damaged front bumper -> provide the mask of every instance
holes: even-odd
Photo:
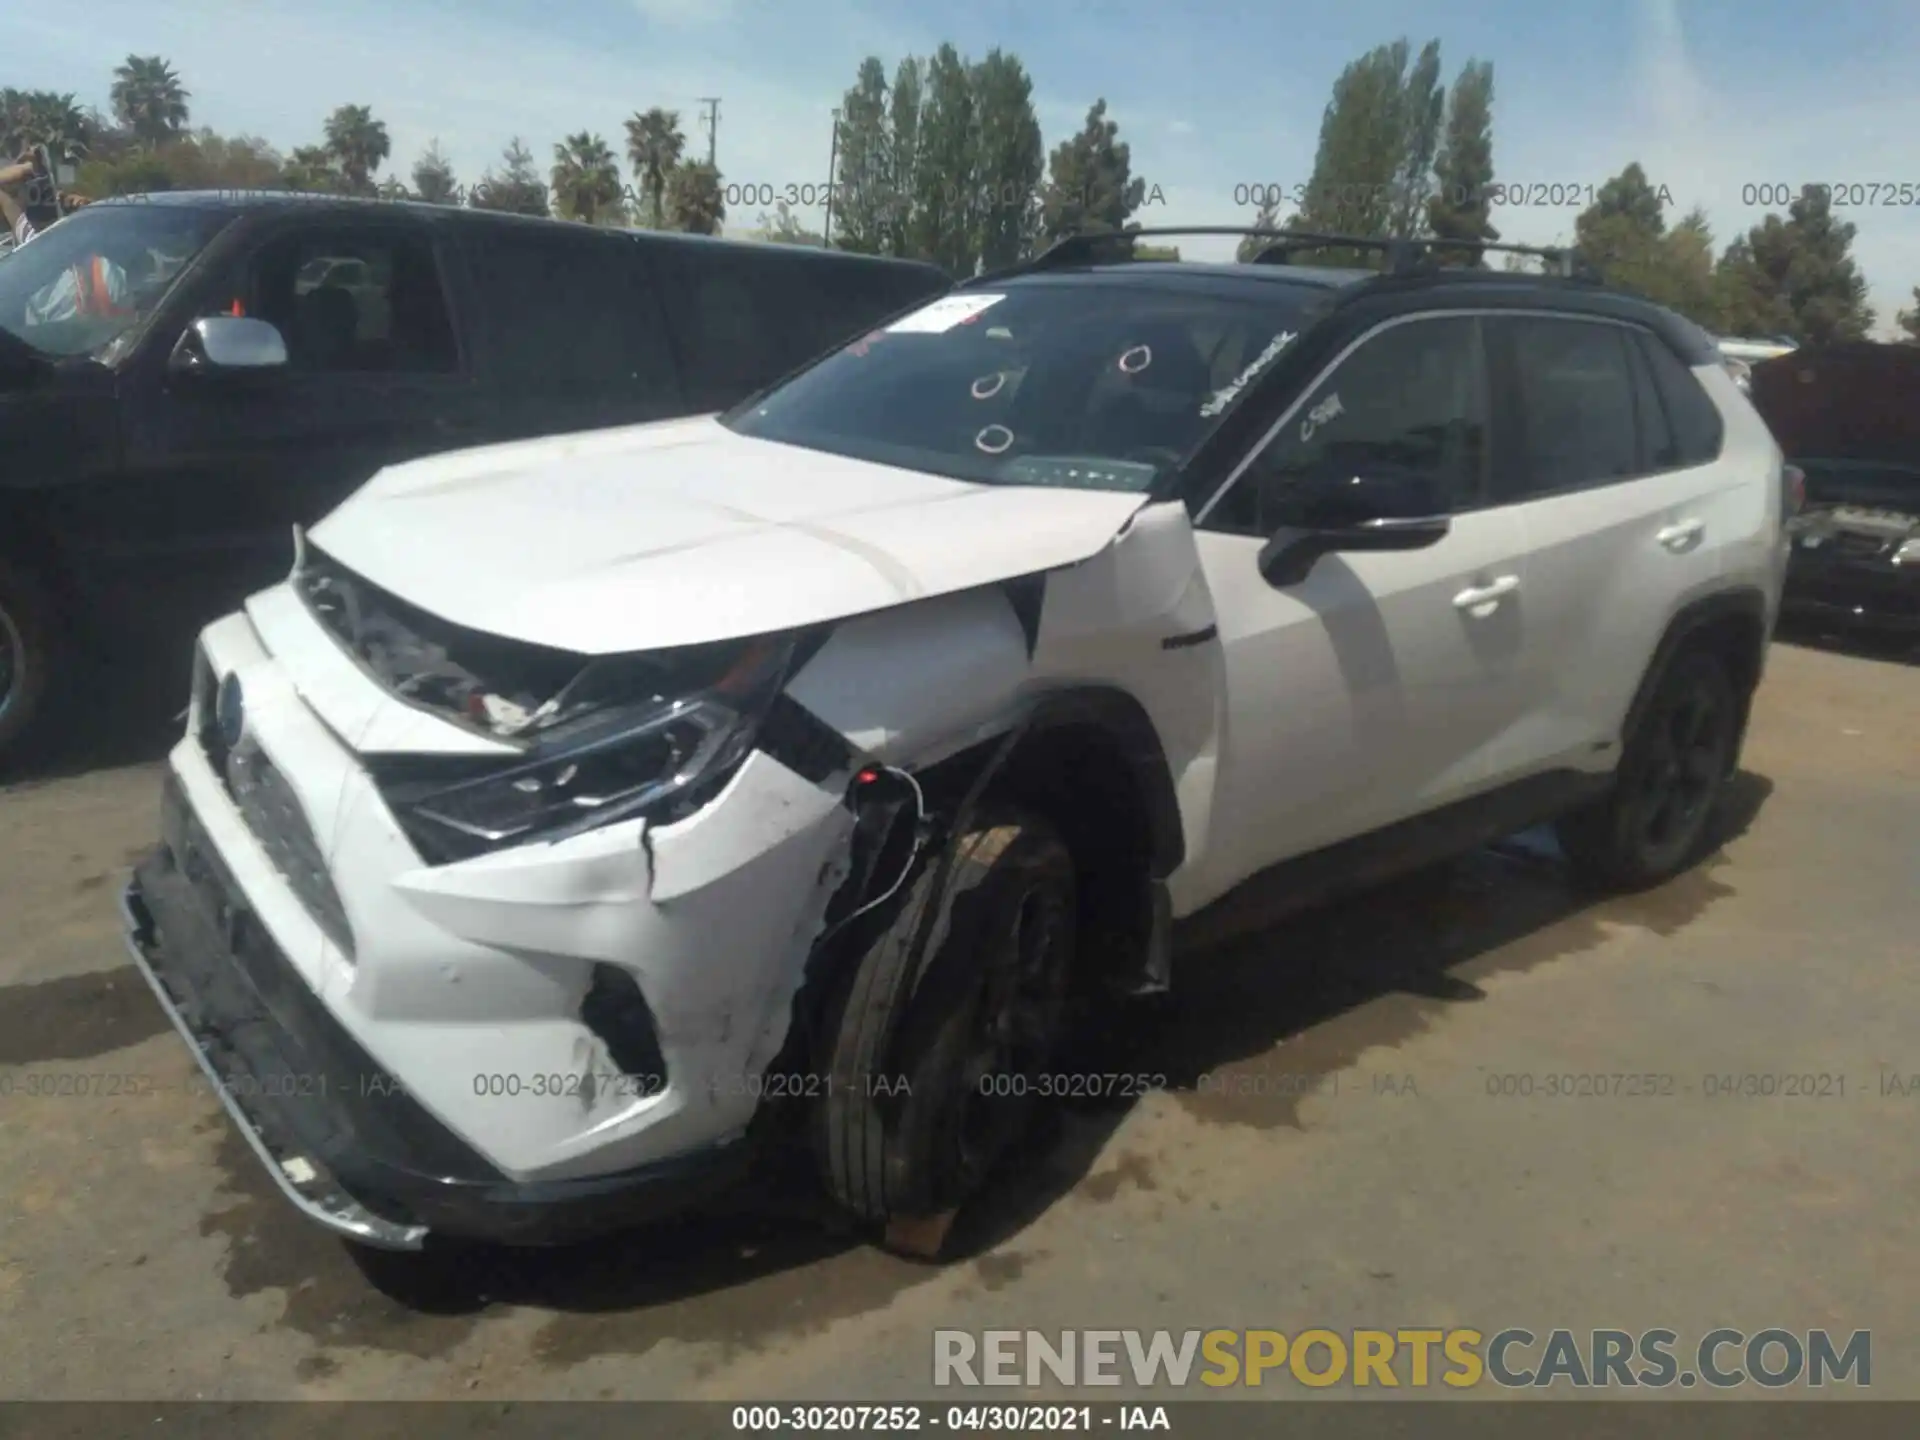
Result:
[[[419,1250],[432,1232],[517,1244],[557,1243],[635,1224],[695,1206],[734,1186],[751,1168],[751,1146],[744,1140],[606,1175],[534,1182],[511,1180],[439,1122],[353,1040],[290,964],[251,910],[170,778],[163,801],[163,841],[136,869],[122,900],[131,955],[242,1136],[289,1201],[313,1222],[365,1246],[394,1250]]]
[[[749,1171],[769,1066],[778,1059],[854,821],[838,775],[808,780],[784,741],[750,754],[712,801],[669,825],[626,819],[577,835],[441,864],[426,863],[386,802],[363,754],[457,748],[458,732],[392,698],[343,653],[282,586],[203,631],[185,736],[170,754],[163,801],[164,844],[138,866],[125,901],[135,958],[244,1135],[289,1198],[316,1221],[366,1244],[411,1248],[433,1233],[542,1244],[641,1222],[701,1201]]]

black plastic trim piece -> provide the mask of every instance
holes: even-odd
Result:
[[[820,785],[851,768],[857,754],[846,738],[784,691],[775,698],[761,724],[756,747],[812,783]]]
[[[1218,639],[1218,627],[1214,624],[1210,624],[1203,629],[1185,634],[1162,638],[1161,645],[1162,650],[1170,651],[1194,647]]]
[[[1001,588],[1022,628],[1029,659],[1033,657],[1044,607],[1046,578],[1043,573],[1016,578],[1003,582]]]

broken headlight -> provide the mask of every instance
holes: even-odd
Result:
[[[664,654],[609,658],[590,663],[544,710],[543,722],[522,756],[507,761],[455,762],[451,770],[425,757],[373,762],[383,795],[425,859],[439,863],[537,839],[551,841],[633,816],[677,818],[708,798],[750,750],[760,722],[784,681],[793,648],[790,638],[762,639]]]

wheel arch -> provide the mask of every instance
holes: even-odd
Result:
[[[1737,758],[1750,713],[1751,700],[1763,673],[1770,638],[1766,597],[1758,587],[1739,587],[1699,598],[1680,609],[1669,622],[1627,710],[1620,731],[1621,743],[1635,732],[1672,658],[1684,649],[1699,646],[1710,650],[1727,662],[1742,706],[1733,754]]]

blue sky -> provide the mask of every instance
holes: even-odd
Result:
[[[803,184],[826,178],[830,113],[867,53],[892,64],[948,40],[975,57],[997,43],[1026,61],[1048,147],[1082,124],[1088,104],[1104,95],[1142,174],[1165,198],[1138,217],[1145,223],[1236,223],[1249,212],[1233,202],[1237,185],[1305,181],[1330,84],[1343,64],[1381,40],[1439,38],[1448,78],[1470,57],[1495,63],[1495,161],[1499,179],[1586,191],[1637,158],[1681,209],[1704,206],[1722,243],[1763,212],[1742,202],[1745,186],[1817,182],[1920,186],[1920,4],[1905,0],[1459,0],[1215,1],[1203,7],[1149,0],[987,0],[950,8],[921,0],[264,0],[88,0],[83,24],[54,6],[9,5],[0,17],[0,50],[8,83],[68,91],[105,108],[111,69],[128,51],[168,55],[191,90],[195,123],[262,136],[283,149],[317,139],[324,114],[343,101],[369,104],[388,124],[401,173],[436,135],[464,181],[476,177],[518,133],[544,164],[560,134],[589,127],[620,148],[623,118],[654,103],[680,109],[694,135],[698,96],[721,96],[718,157],[727,182]],[[1920,280],[1920,205],[1853,210],[1856,244],[1883,330]],[[1505,206],[1494,218],[1507,239],[1542,242],[1570,235],[1575,206]],[[1189,256],[1217,255],[1229,242],[1187,242]],[[757,207],[737,208],[730,225],[752,226]]]

